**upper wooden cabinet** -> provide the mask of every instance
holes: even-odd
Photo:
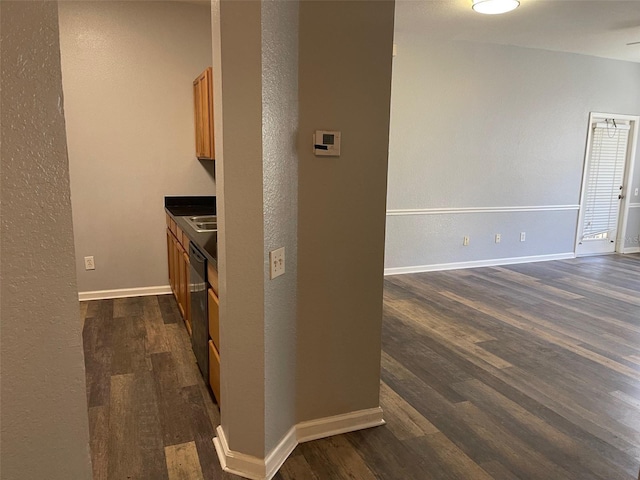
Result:
[[[195,127],[196,156],[200,159],[208,159],[212,160],[215,158],[214,139],[213,89],[212,67],[209,67],[196,78],[193,83],[194,99]]]

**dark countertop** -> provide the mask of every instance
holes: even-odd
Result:
[[[211,232],[198,232],[186,221],[186,217],[200,215],[216,215],[217,211],[216,206],[216,196],[183,196],[181,197],[165,197],[165,210],[174,220],[178,226],[206,257],[208,261],[217,269],[217,231]]]

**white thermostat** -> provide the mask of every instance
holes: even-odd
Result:
[[[314,155],[321,156],[340,156],[340,147],[341,133],[338,131],[323,131],[319,130],[315,132],[313,139]]]

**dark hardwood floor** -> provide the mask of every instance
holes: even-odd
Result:
[[[381,398],[387,425],[299,445],[275,478],[282,480],[386,479],[545,480],[636,480],[640,463],[640,254],[582,258],[573,260],[386,277],[385,284]],[[162,296],[88,302],[80,304],[84,325],[84,343],[94,479],[239,479],[221,471],[211,440],[220,414],[197,370],[187,334],[172,297]]]

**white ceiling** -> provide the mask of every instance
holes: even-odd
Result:
[[[519,9],[503,15],[480,15],[471,9],[472,0],[396,0],[396,31],[421,31],[427,38],[481,42],[577,53],[640,63],[640,44],[628,46],[627,43],[640,42],[640,0],[522,0]]]

